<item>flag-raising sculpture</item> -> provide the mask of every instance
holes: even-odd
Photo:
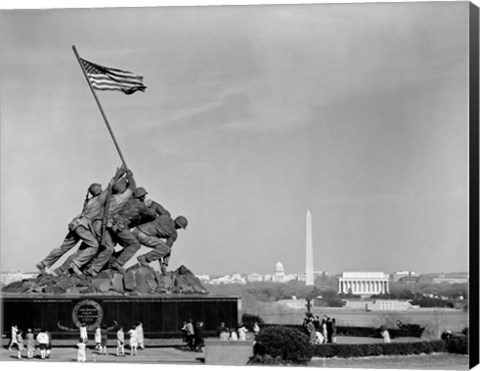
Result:
[[[139,91],[145,92],[146,87],[143,83],[143,77],[130,72],[103,66],[81,59],[74,45],[73,50],[96,101],[123,164],[116,172],[104,191],[98,182],[89,186],[82,212],[68,225],[69,231],[60,247],[53,249],[36,267],[43,273],[80,242],[78,250],[69,256],[62,265],[54,270],[55,275],[74,273],[78,275],[95,276],[103,270],[109,269],[124,272],[124,266],[140,248],[142,244],[153,249],[149,253],[139,256],[138,260],[142,266],[148,266],[149,262],[158,260],[162,273],[166,273],[172,246],[177,237],[177,229],[185,229],[188,223],[187,219],[183,216],[172,219],[169,211],[165,209],[157,202],[146,199],[147,191],[142,187],[137,187],[133,174],[128,167],[98,98],[94,90],[117,90],[129,95]],[[114,251],[117,243],[123,247],[118,251]]]

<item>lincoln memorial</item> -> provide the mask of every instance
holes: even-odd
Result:
[[[389,275],[382,272],[343,272],[341,278],[339,278],[339,293],[345,294],[350,293],[358,295],[373,295],[382,293],[389,293]]]

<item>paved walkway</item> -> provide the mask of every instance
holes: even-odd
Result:
[[[202,364],[204,360],[204,354],[200,352],[196,352],[186,351],[180,348],[174,347],[153,347],[147,348],[138,351],[136,356],[131,356],[127,348],[125,357],[116,357],[116,347],[107,348],[107,355],[100,355],[97,350],[87,349],[87,362],[108,363],[153,363],[176,364]],[[49,359],[40,359],[39,350],[33,359],[26,359],[26,350],[22,353],[23,358],[21,360],[17,358],[17,350],[11,351],[3,347],[0,350],[0,361],[6,361],[31,363],[38,362],[77,362],[77,351],[75,347],[63,347],[53,348]]]

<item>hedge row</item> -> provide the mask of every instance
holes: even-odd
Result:
[[[404,343],[386,343],[364,344],[325,344],[313,346],[313,353],[315,357],[342,357],[342,358],[375,356],[388,355],[404,355],[439,352],[445,352],[446,349],[446,345],[443,340],[435,340],[433,341],[412,342]]]
[[[459,335],[455,335],[450,338],[451,339],[445,340],[444,339],[445,343],[446,352],[450,353],[467,354],[468,354],[468,338],[467,336]]]
[[[367,337],[378,338],[382,338],[379,328],[367,327],[339,326],[336,327],[337,336]],[[420,327],[421,326],[416,327],[412,326],[412,328],[406,329],[405,328],[399,329],[388,329],[391,338],[406,337],[416,337],[420,338],[423,332],[424,328]],[[303,332],[303,325],[294,325],[265,324],[260,327],[282,326],[298,330]]]

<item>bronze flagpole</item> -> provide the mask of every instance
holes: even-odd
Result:
[[[101,113],[111,137],[118,152],[126,172],[128,170],[127,165],[117,141],[110,125],[99,100],[91,83],[86,72],[76,48],[73,44],[72,48],[79,64],[90,88],[93,95]],[[102,226],[100,242],[103,246],[107,223],[109,206],[112,192],[110,184],[108,188],[108,193],[105,206],[103,219],[102,220]]]

